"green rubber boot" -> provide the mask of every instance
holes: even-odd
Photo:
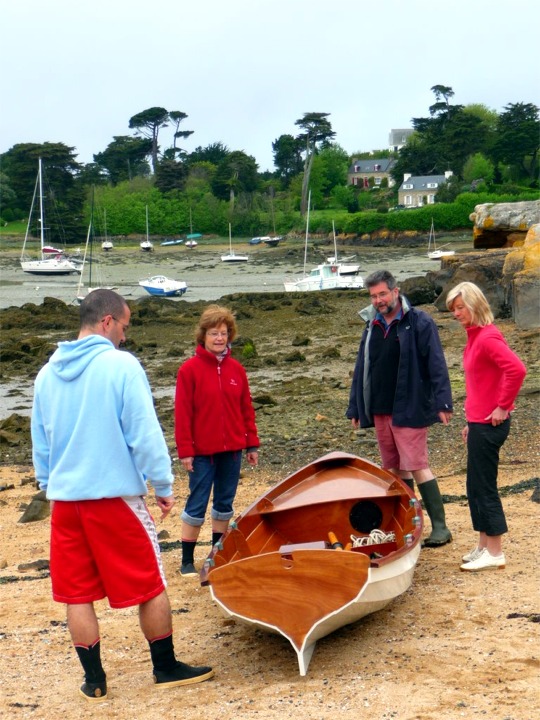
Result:
[[[425,508],[431,522],[432,528],[431,534],[421,543],[425,547],[436,547],[444,545],[452,541],[452,535],[446,524],[444,507],[441,494],[438,485],[437,481],[434,477],[433,479],[418,485],[418,490],[420,494]]]

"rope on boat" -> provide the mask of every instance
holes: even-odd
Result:
[[[360,537],[353,535],[350,536],[352,543],[352,547],[359,547],[372,545],[395,541],[395,532],[386,533],[379,529],[373,529],[369,535]]]

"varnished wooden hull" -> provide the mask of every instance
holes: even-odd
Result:
[[[382,608],[410,586],[419,552],[422,529],[422,512],[411,491],[391,474],[360,458],[343,453],[330,453],[293,474],[272,488],[239,516],[210,555],[201,572],[201,581],[210,587],[211,596],[226,615],[259,628],[279,633],[289,640],[297,654],[300,673],[305,675],[317,640],[345,625]],[[394,532],[394,541],[348,550],[330,548],[329,533],[333,533],[344,547],[351,536],[364,537],[375,527],[386,533]]]

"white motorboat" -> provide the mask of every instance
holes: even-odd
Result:
[[[299,278],[284,281],[284,287],[286,292],[297,292],[320,291],[336,289],[359,289],[363,287],[363,278],[357,273],[352,274],[348,273],[343,274],[340,270],[339,262],[327,262],[318,265],[306,274],[305,270],[307,253],[307,249],[309,230],[310,196],[309,194],[306,228],[306,235],[304,259],[304,275]],[[335,248],[335,256],[337,259],[337,251]],[[334,229],[334,245],[335,243],[335,231]]]
[[[139,281],[139,285],[145,289],[151,296],[171,297],[183,295],[187,291],[187,286],[186,282],[173,280],[163,275],[155,275],[143,280]]]
[[[339,271],[339,265],[324,263],[317,266],[310,271],[308,275],[289,281],[284,281],[284,287],[286,292],[297,292],[316,291],[336,289],[361,289],[364,285],[362,277],[356,274],[350,275],[342,275]]]

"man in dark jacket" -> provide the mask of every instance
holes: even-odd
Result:
[[[411,306],[405,297],[400,295],[395,278],[385,269],[373,273],[366,278],[365,285],[370,291],[371,306],[358,313],[367,323],[361,341],[354,372],[348,408],[346,414],[355,429],[359,427],[375,427],[383,467],[394,473],[413,489],[416,482],[432,526],[431,535],[423,542],[424,546],[433,547],[451,542],[452,536],[446,524],[444,507],[437,481],[429,467],[427,444],[428,427],[438,421],[448,424],[453,412],[449,375],[436,325],[428,314]]]

